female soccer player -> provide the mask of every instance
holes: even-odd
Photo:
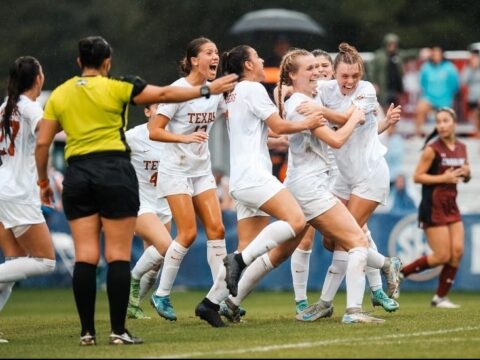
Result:
[[[47,102],[36,146],[35,153],[42,202],[47,205],[51,203],[52,191],[48,183],[47,168],[50,146],[57,132],[62,128],[67,136],[65,158],[68,164],[66,171],[62,196],[65,213],[71,229],[75,246],[75,265],[73,277],[73,291],[81,324],[80,345],[96,345],[96,334],[94,321],[96,290],[96,270],[100,257],[100,232],[102,228],[105,236],[105,258],[108,264],[107,291],[109,300],[111,333],[109,337],[109,344],[141,344],[143,340],[133,336],[126,330],[125,323],[130,287],[130,269],[131,247],[139,206],[138,180],[130,160],[130,150],[125,140],[127,105],[185,101],[213,93],[221,93],[232,88],[236,82],[235,75],[218,79],[205,87],[193,86],[189,88],[175,87],[161,87],[150,85],[138,77],[110,78],[112,48],[106,40],[99,36],[92,36],[81,39],[78,44],[79,54],[77,61],[82,73],[68,80],[54,90]]]
[[[400,108],[391,105],[384,120],[377,123],[376,112],[378,104],[374,87],[368,82],[361,80],[364,71],[363,60],[354,47],[342,42],[339,46],[339,52],[334,61],[335,80],[320,82],[318,88],[318,98],[325,107],[341,112],[346,112],[353,103],[361,108],[366,114],[366,120],[365,124],[357,126],[349,140],[339,149],[333,150],[339,171],[332,192],[344,202],[360,226],[364,227],[368,219],[378,205],[385,203],[389,190],[388,167],[384,158],[386,150],[378,139],[378,134],[400,118]],[[399,259],[395,257],[390,260],[378,258],[378,262],[373,267],[369,266],[366,272],[373,295],[374,304],[380,304],[389,311],[395,311],[398,307],[398,303],[386,296],[382,289],[382,281],[379,268],[387,272],[388,295],[392,296],[398,286],[398,276],[401,264]],[[347,253],[336,243],[331,267],[327,273],[319,303],[323,303],[325,307],[329,307],[344,277],[347,266]],[[307,109],[312,103],[306,103],[299,106],[299,113],[308,114]],[[377,249],[368,230],[366,233],[371,247]],[[341,119],[333,118],[329,121],[342,125]],[[326,244],[327,248],[333,248],[333,244]]]
[[[219,200],[217,196],[215,179],[212,173],[208,143],[208,137],[215,120],[224,115],[225,107],[223,96],[206,94],[204,98],[173,104],[159,104],[156,115],[149,123],[150,139],[164,142],[162,148],[163,155],[158,165],[157,196],[166,198],[171,209],[177,230],[177,236],[167,249],[158,288],[151,298],[151,303],[161,317],[174,322],[177,318],[169,297],[171,290],[184,257],[197,236],[196,215],[203,224],[207,237],[207,259],[214,279],[226,253],[225,232]],[[189,43],[181,67],[184,76],[171,85],[187,88],[194,86],[208,86],[210,80],[216,77],[219,64],[219,56],[216,44],[206,38],[196,38]]]
[[[130,297],[127,312],[128,318],[141,319],[148,318],[140,306],[140,302],[154,284],[162,267],[165,254],[172,240],[170,233],[172,215],[166,199],[156,197],[156,192],[158,169],[158,164],[164,155],[162,151],[163,144],[156,141],[150,140],[147,122],[125,132],[126,138],[131,150],[131,161],[134,167],[139,183],[140,210],[139,210],[135,227],[135,232],[144,242],[145,250],[133,268],[131,274]],[[144,113],[148,119],[155,115],[158,104],[150,104],[145,107]]]
[[[236,204],[238,222],[239,252],[228,255],[224,260],[225,267],[222,267],[209,293],[196,308],[196,315],[216,327],[225,326],[218,313],[220,302],[228,296],[228,291],[235,297],[239,279],[244,268],[263,259],[270,268],[277,265],[290,256],[304,233],[306,223],[300,207],[292,195],[278,179],[272,175],[272,165],[268,151],[267,142],[269,127],[275,134],[288,134],[314,129],[324,124],[323,117],[318,114],[311,115],[303,120],[295,123],[283,120],[279,115],[277,108],[270,99],[265,89],[260,83],[264,78],[263,60],[252,47],[240,45],[222,55],[222,68],[224,72],[238,74],[239,82],[233,91],[227,94],[226,101],[228,109],[228,125],[230,141],[230,192]],[[277,264],[272,264],[265,253],[283,243],[290,247],[283,252]],[[279,220],[270,224],[269,214]]]
[[[436,112],[435,123],[435,128],[431,135],[427,137],[422,155],[416,168],[414,176],[414,182],[422,184],[422,198],[419,208],[419,226],[424,230],[429,244],[433,252],[414,261],[404,266],[401,271],[404,277],[438,266],[444,265],[439,277],[439,285],[431,303],[432,307],[443,308],[456,308],[461,307],[448,299],[447,295],[454,281],[464,250],[464,227],[459,209],[456,202],[457,192],[457,184],[461,182],[468,182],[471,175],[466,146],[456,138],[455,133],[457,116],[452,108],[441,108]],[[437,134],[438,138],[432,140]]]
[[[40,94],[44,81],[44,76],[41,65],[33,56],[23,56],[15,60],[10,68],[7,89],[7,98],[0,108],[0,246],[5,257],[5,262],[0,265],[0,312],[6,303],[10,295],[15,282],[31,276],[45,275],[52,272],[55,267],[55,253],[48,228],[41,210],[40,198],[35,175],[35,160],[33,154],[36,135],[43,113],[41,106],[35,101]],[[38,186],[44,186],[40,181]]]

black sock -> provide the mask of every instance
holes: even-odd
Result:
[[[81,336],[84,336],[88,332],[91,336],[95,335],[95,326],[94,322],[95,312],[96,290],[96,270],[97,266],[95,265],[83,262],[76,262],[74,268],[72,283],[75,301],[81,324]]]
[[[236,253],[234,257],[235,259],[241,267],[243,270],[246,266],[246,264],[245,264],[243,259],[241,253]]]
[[[125,331],[125,325],[127,308],[129,299],[130,285],[130,261],[114,261],[108,264],[107,281],[107,291],[109,303],[111,327],[113,333],[118,334],[123,334]]]
[[[202,301],[202,302],[205,306],[214,310],[218,312],[220,308],[220,305],[216,304],[212,302],[207,298],[205,297]]]

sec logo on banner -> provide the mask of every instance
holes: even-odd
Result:
[[[405,217],[395,225],[390,234],[388,242],[388,248],[389,256],[398,256],[404,265],[408,264],[422,256],[429,255],[432,251],[428,244],[427,240],[422,229],[418,228],[417,214],[412,214]],[[412,274],[407,279],[415,281],[427,281],[437,276],[441,272],[442,266],[433,268],[417,274]]]

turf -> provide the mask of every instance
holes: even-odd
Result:
[[[97,298],[96,320],[98,345],[94,347],[82,347],[78,346],[79,334],[79,324],[71,289],[40,290],[19,288],[14,290],[11,299],[0,315],[0,330],[10,342],[6,344],[0,344],[0,358],[184,358],[188,357],[197,358],[480,358],[480,294],[452,292],[451,299],[463,306],[459,309],[433,309],[429,304],[432,293],[402,293],[400,309],[391,315],[376,307],[374,315],[386,319],[385,324],[367,324],[345,325],[341,323],[345,302],[345,293],[340,293],[335,301],[335,312],[332,318],[319,320],[312,323],[302,323],[295,321],[293,295],[288,292],[255,292],[243,303],[248,312],[243,322],[221,329],[213,328],[194,316],[194,306],[204,297],[205,291],[181,291],[172,293],[172,302],[179,318],[176,323],[160,319],[145,299],[142,305],[151,320],[128,320],[127,326],[132,333],[143,338],[146,344],[135,346],[108,346],[109,323],[107,298],[105,291],[99,291]],[[366,293],[364,304],[365,310],[373,310]],[[318,295],[312,293],[309,298],[316,299]]]

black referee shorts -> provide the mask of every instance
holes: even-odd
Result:
[[[122,152],[108,152],[104,153],[94,153],[69,158],[63,183],[64,187],[62,195],[63,205],[67,219],[71,220],[92,215],[97,213],[102,217],[114,219],[128,217],[137,216],[140,204],[139,199],[139,186],[135,171],[130,161],[129,154]]]

